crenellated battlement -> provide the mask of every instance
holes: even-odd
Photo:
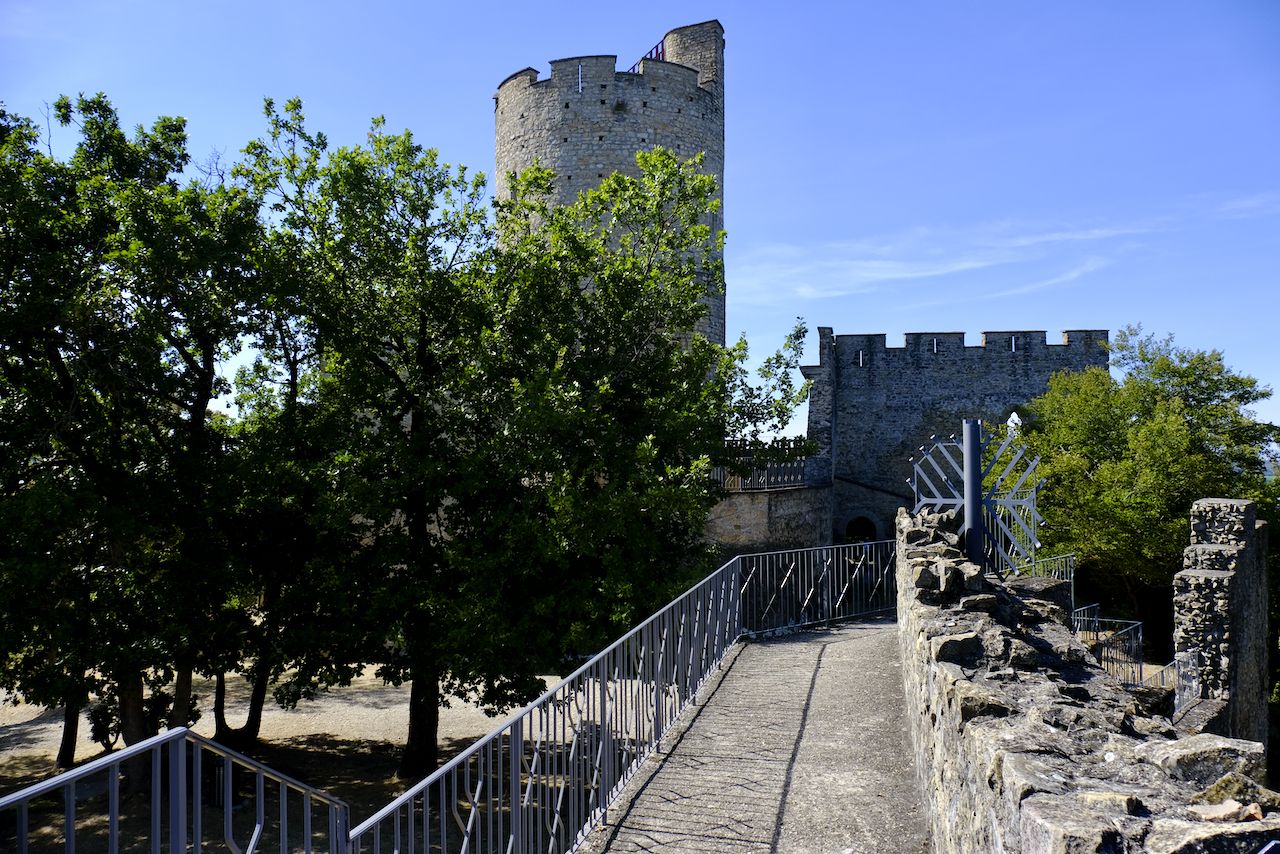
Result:
[[[806,470],[806,481],[813,486],[834,485],[836,513],[833,517],[837,539],[852,520],[867,519],[884,536],[897,509],[914,501],[905,482],[910,473],[908,458],[933,434],[953,433],[965,417],[1004,420],[1012,411],[1044,392],[1053,373],[1107,366],[1107,330],[1067,330],[1058,343],[1050,343],[1044,330],[983,331],[974,346],[967,343],[964,332],[907,332],[901,346],[890,346],[886,334],[833,334],[831,327],[819,327],[819,364],[803,367],[804,376],[813,381],[809,402],[809,436],[820,448]]]
[[[550,90],[578,92],[578,84],[582,83],[584,94],[591,94],[588,90],[593,84],[610,83],[621,85],[634,85],[644,83],[686,89],[690,94],[694,88],[706,88],[700,84],[698,69],[666,60],[644,59],[637,64],[636,70],[618,71],[616,55],[589,55],[550,60],[550,77],[540,78],[536,69],[530,67],[512,74],[499,85],[494,99],[500,103],[502,96],[523,86],[542,86]]]
[[[923,354],[943,356],[953,356],[970,352],[995,353],[1036,353],[1048,351],[1074,350],[1082,352],[1092,352],[1106,344],[1108,337],[1107,330],[1064,330],[1059,343],[1049,343],[1045,330],[1019,330],[1015,331],[987,331],[980,333],[979,344],[967,345],[965,332],[906,332],[903,346],[889,346],[887,334],[843,334],[833,337],[838,351],[850,350],[867,354]]]
[[[541,79],[534,68],[525,68],[505,78],[495,93],[497,192],[501,197],[506,191],[501,177],[537,162],[555,171],[557,200],[565,204],[615,170],[634,174],[634,153],[661,145],[686,158],[704,152],[704,170],[720,179],[723,175],[724,126],[723,105],[723,29],[716,20],[671,30],[660,42],[662,58],[642,58],[632,70],[618,71],[616,55],[586,55],[552,60],[550,76]]]

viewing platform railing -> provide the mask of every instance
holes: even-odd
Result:
[[[879,542],[737,556],[645,621],[486,737],[351,831],[351,852],[415,851],[566,852],[603,821],[608,804],[639,768],[719,666],[730,647],[743,636],[806,626],[890,610],[894,607],[894,542]]]

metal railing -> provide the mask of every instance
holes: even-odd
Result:
[[[1074,583],[1075,569],[1075,554],[1066,554],[1041,559],[1020,567],[1015,571],[1020,575],[1032,577],[1049,577]]]
[[[1013,503],[991,506],[984,503],[982,512],[983,518],[984,551],[988,567],[1002,576],[1021,573],[1025,565],[1037,563],[1035,556],[1039,543],[1035,529],[1037,521],[1035,489],[1005,496],[1004,500]]]
[[[783,551],[739,556],[742,586],[742,631],[752,634],[802,627],[848,618],[893,610],[895,606],[894,563],[896,548],[892,540],[801,550]]]
[[[1176,660],[1150,673],[1145,673],[1140,683],[1141,687],[1150,688],[1176,688],[1178,669]]]
[[[1067,581],[1070,585],[1070,599],[1074,612],[1075,606],[1075,566],[1076,556],[1072,553],[1037,559],[1014,570],[1015,574],[1030,577],[1051,577],[1061,581]]]
[[[651,59],[661,61],[665,61],[665,40],[659,42],[652,48],[639,60],[632,66],[628,69],[628,73],[638,73],[641,64],[644,60]]]
[[[742,464],[753,468],[745,475],[739,474],[724,466],[713,468],[713,475],[728,491],[756,491],[800,487],[805,486],[805,470],[806,458],[802,457],[778,462],[769,462],[762,465],[753,465],[753,454],[746,442],[730,442],[726,448]],[[808,440],[803,437],[777,439],[770,448],[788,450],[798,453],[808,447]]]
[[[272,846],[281,851],[345,851],[349,811],[346,803],[184,728],[176,728],[0,799],[0,818],[7,826],[0,834],[0,848],[25,854],[33,838],[42,849],[60,844],[66,852],[75,852],[77,840],[93,851],[147,850],[159,854],[164,843],[170,852],[202,851],[207,833],[218,834],[212,825],[220,824],[220,846],[236,854],[249,854]],[[15,848],[7,849],[7,827],[13,827]]]
[[[1174,661],[1150,673],[1145,673],[1141,682],[1141,687],[1171,689],[1175,691],[1175,709],[1200,698],[1201,689],[1200,674],[1201,655],[1199,650],[1185,650],[1176,654]]]
[[[607,804],[652,750],[740,634],[736,561],[729,562],[598,655],[497,729],[352,830],[351,852],[419,851],[566,852],[602,818]]]
[[[155,854],[166,837],[170,851],[201,850],[207,809],[221,808],[225,849],[242,854],[278,845],[278,851],[312,851],[316,847],[335,852],[485,852],[554,854],[570,850],[604,819],[608,804],[657,746],[739,638],[893,610],[895,543],[887,541],[748,555],[734,558],[641,624],[486,736],[347,833],[350,813],[345,803],[182,728],[177,729],[0,800],[0,815],[16,809],[19,851],[24,852],[35,815],[46,825],[58,817],[47,801],[50,794],[63,793],[65,850],[74,851],[78,784],[105,772],[107,802],[84,805],[107,820],[92,848],[113,852],[149,838]],[[151,757],[149,811],[121,810],[121,767]],[[213,753],[223,761],[201,764],[204,753]],[[326,810],[327,822],[313,822],[313,812]]]
[[[713,475],[729,492],[761,491],[805,486],[805,460],[795,460],[780,463],[772,463],[760,468],[753,469],[746,475],[737,474],[723,467],[713,468]]]
[[[1072,617],[1072,631],[1078,635],[1096,637],[1099,631],[1100,605],[1095,603],[1073,609]]]
[[[569,850],[604,819],[607,805],[634,774],[721,663],[728,649],[743,635],[834,620],[893,608],[893,543],[863,544],[742,556],[732,560],[609,647],[517,715],[357,827],[351,832],[351,852],[381,851],[560,852]]]
[[[1143,654],[1142,623],[1137,621],[1109,619],[1094,616],[1084,622],[1084,629],[1077,632],[1099,661],[1102,668],[1126,685],[1138,685],[1143,683]]]

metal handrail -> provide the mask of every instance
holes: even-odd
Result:
[[[1095,625],[1089,645],[1097,657],[1102,668],[1126,685],[1140,685],[1143,680],[1143,655],[1142,622],[1099,618],[1094,620]]]
[[[1050,577],[1060,580],[1073,581],[1075,572],[1075,553],[1070,553],[1061,555],[1038,559],[1031,563],[1022,566],[1014,570],[1017,575],[1036,577]]]
[[[381,851],[381,832],[389,829],[399,852],[403,835],[422,840],[423,850],[465,842],[467,851],[566,851],[601,818],[610,799],[651,752],[739,635],[737,563],[735,558],[608,647],[506,722],[352,830],[351,851],[360,852],[367,838],[373,851]]]
[[[1072,615],[1072,631],[1077,634],[1098,634],[1098,621],[1100,617],[1100,604],[1094,603],[1089,605],[1079,607],[1074,609]]]
[[[350,810],[344,802],[181,727],[1,799],[0,809],[18,809],[19,852],[26,852],[27,806],[33,798],[64,791],[66,848],[74,851],[76,783],[95,774],[108,773],[110,852],[120,847],[120,765],[151,754],[150,849],[159,854],[163,830],[167,830],[169,850],[201,850],[205,752],[222,758],[223,839],[228,849],[238,854],[257,851],[271,832],[278,833],[282,850],[290,850],[290,801],[303,801],[301,850],[312,851],[312,804],[328,808],[328,843],[330,852],[449,851],[556,854],[570,850],[606,817],[607,807],[684,712],[736,642],[745,637],[891,610],[894,605],[894,542],[880,542],[769,552],[735,557],[602,651],[497,728],[348,832]],[[233,774],[238,766],[254,776],[253,828],[243,849],[232,834]],[[267,781],[274,783],[281,816],[274,826],[266,819]],[[168,746],[167,804],[162,794],[161,751]]]
[[[734,558],[579,668],[535,701],[351,831],[351,852],[382,851],[385,839],[391,850],[463,850],[512,853],[569,851],[604,819],[609,804],[649,756],[738,640],[753,633],[822,622],[891,609],[894,596],[892,541],[748,555]]]
[[[895,588],[891,574],[897,544],[891,540],[797,550],[787,550],[739,556],[742,579],[743,632],[749,634],[795,629],[852,617],[889,611],[895,608]]]
[[[214,800],[222,799],[222,841],[234,854],[250,854],[258,849],[268,828],[266,817],[266,780],[275,783],[279,818],[275,827],[284,851],[290,835],[290,794],[297,796],[302,810],[301,850],[312,852],[312,812],[315,805],[328,808],[327,834],[331,853],[346,851],[349,808],[343,801],[180,726],[1,798],[0,811],[15,810],[16,851],[27,853],[30,830],[30,806],[34,800],[62,791],[63,798],[62,834],[65,851],[75,851],[77,785],[105,773],[107,796],[107,851],[114,854],[121,849],[121,767],[151,760],[143,775],[149,778],[147,829],[151,851],[157,854],[166,835],[170,851],[185,851],[189,842],[198,854],[204,841],[204,753],[211,753],[222,759],[221,768],[213,768],[222,781],[214,784]],[[234,778],[237,768],[255,775],[254,824],[245,847],[237,845],[233,826]],[[167,768],[163,766],[162,753],[167,749]]]
[[[735,492],[760,491],[800,487],[805,485],[806,456],[793,459],[756,465],[745,475],[735,473],[730,467],[718,466],[713,469],[712,475],[726,490]],[[754,464],[752,446],[744,441],[726,442],[726,450],[744,465]],[[807,447],[809,441],[803,437],[777,439],[772,446],[773,450],[782,449],[797,452]]]
[[[641,63],[646,60],[652,59],[660,61],[665,61],[665,39],[660,41],[632,66],[628,69],[628,73],[638,73]]]
[[[1140,683],[1141,687],[1154,688],[1172,688],[1177,686],[1178,662],[1174,661],[1150,673],[1144,675]]]
[[[19,803],[49,794],[85,778],[95,775],[139,754],[144,753],[156,746],[167,744],[187,731],[184,727],[158,734],[118,752],[110,753],[90,762],[0,798],[0,811],[17,807]]]

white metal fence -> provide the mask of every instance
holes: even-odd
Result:
[[[137,821],[122,812],[117,796],[93,807],[108,829],[93,839],[150,838],[151,851],[158,854],[166,837],[169,851],[202,850],[204,808],[214,804],[224,810],[223,848],[238,854],[278,847],[279,851],[390,852],[485,852],[554,854],[569,851],[604,818],[606,808],[718,668],[730,647],[743,636],[809,626],[894,609],[894,542],[875,542],[735,557],[606,649],[520,712],[349,832],[347,805],[186,730],[174,730],[60,777],[0,800],[0,823],[12,812],[20,851],[25,851],[32,809],[49,811],[40,799],[61,790],[68,805],[60,835],[65,851],[74,851],[79,830],[75,813],[77,782],[105,770],[114,793],[123,763],[150,755],[152,764],[150,811]],[[208,783],[206,769],[222,766],[218,784]],[[221,763],[201,765],[207,750],[222,758]],[[168,749],[169,771],[162,774],[161,751]],[[233,779],[252,786],[252,794],[233,787]],[[95,844],[94,850],[118,850]]]

